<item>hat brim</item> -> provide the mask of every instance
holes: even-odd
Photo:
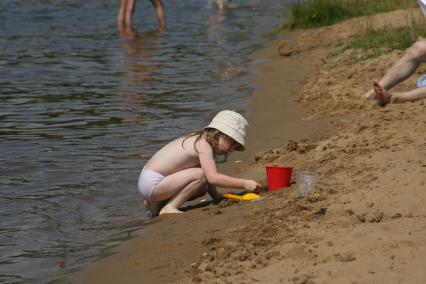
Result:
[[[244,138],[241,136],[242,135],[232,128],[223,124],[220,124],[213,122],[207,126],[203,129],[212,128],[218,130],[229,137],[235,141],[238,145],[235,149],[237,151],[245,151]]]
[[[247,133],[248,123],[244,117],[240,114],[229,110],[225,110],[220,112],[215,116],[211,122],[206,128],[213,128],[218,130],[232,139],[239,144],[235,148],[236,151],[245,151],[245,141]]]

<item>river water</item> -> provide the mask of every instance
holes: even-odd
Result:
[[[169,140],[205,126],[219,109],[234,109],[244,113],[253,90],[250,80],[255,62],[248,55],[264,46],[274,27],[282,21],[285,6],[281,0],[236,0],[235,5],[220,13],[206,1],[164,1],[168,27],[164,33],[159,34],[152,31],[156,26],[155,14],[149,1],[139,1],[134,18],[134,24],[139,36],[132,38],[124,38],[118,35],[115,23],[119,0],[1,0],[0,5],[0,273],[0,283],[43,283],[80,269],[83,265],[113,252],[118,244],[141,233],[148,220],[143,208],[143,201],[137,190],[138,175],[146,160]]]

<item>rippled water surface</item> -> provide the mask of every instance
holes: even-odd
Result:
[[[247,56],[262,46],[273,27],[281,21],[283,0],[236,0],[237,7],[227,9],[221,14],[205,1],[165,1],[168,30],[160,35],[148,29],[156,27],[153,9],[148,1],[139,1],[136,9],[134,25],[140,35],[127,38],[118,36],[115,21],[119,0],[1,0],[0,5],[0,258],[0,282],[46,282],[50,279],[78,270],[83,265],[111,252],[111,248],[134,235],[142,233],[147,220],[137,188],[138,175],[145,161],[157,150],[169,140],[205,125],[218,110],[227,108],[245,111],[252,91],[250,80],[253,62]]]

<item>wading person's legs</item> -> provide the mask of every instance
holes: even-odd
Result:
[[[120,0],[119,13],[118,11],[117,20],[117,24],[118,28],[122,28],[124,25],[125,14],[126,0]]]
[[[124,27],[131,28],[132,26],[132,19],[135,8],[136,0],[120,0],[120,4],[119,11],[117,18],[117,24],[119,28],[120,29],[126,28]]]
[[[156,11],[156,16],[158,23],[159,28],[160,30],[164,30],[166,26],[166,21],[163,4],[161,0],[151,0],[151,2],[154,7]]]

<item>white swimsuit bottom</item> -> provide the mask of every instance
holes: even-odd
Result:
[[[143,196],[145,200],[151,202],[151,197],[158,184],[166,177],[155,171],[143,169],[141,172],[138,183],[138,187],[140,192]]]

